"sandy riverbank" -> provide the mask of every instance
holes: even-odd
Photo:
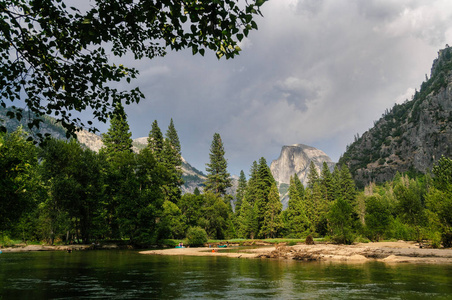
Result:
[[[19,245],[14,247],[10,247],[0,248],[1,251],[5,253],[10,252],[20,252],[43,251],[75,251],[82,250],[105,249],[118,249],[118,246],[114,245],[101,245],[103,246],[89,245],[78,244],[76,245],[60,245],[56,246],[44,245]]]
[[[407,242],[382,242],[378,243],[365,243],[353,245],[339,245],[327,244],[305,245],[263,247],[252,249],[244,249],[237,252],[222,252],[222,249],[205,247],[199,248],[174,248],[170,249],[142,251],[141,254],[160,255],[168,255],[211,256],[222,256],[236,258],[261,258],[290,259],[308,261],[330,261],[345,262],[362,263],[370,261],[379,261],[389,263],[431,263],[435,264],[452,263],[452,249],[432,249],[420,248],[418,244]],[[212,253],[212,249],[217,250]]]

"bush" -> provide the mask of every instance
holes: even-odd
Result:
[[[176,240],[172,239],[162,239],[164,240],[160,240],[159,243],[160,245],[173,248],[174,247],[175,247],[180,243]]]
[[[432,248],[440,248],[441,244],[441,234],[438,232],[436,232],[432,234],[431,239],[431,244]]]
[[[14,244],[14,241],[11,239],[6,235],[0,235],[0,246],[4,247],[11,246]]]
[[[336,244],[342,244],[349,245],[353,244],[356,238],[356,236],[350,228],[343,228],[341,231],[336,234],[332,235],[331,238],[332,242]]]
[[[447,232],[442,235],[442,243],[445,248],[451,248],[452,246],[452,232]]]
[[[187,243],[191,246],[201,246],[205,243],[207,242],[207,234],[205,230],[198,226],[196,227],[190,227],[187,232],[186,239],[187,237]]]
[[[407,241],[414,240],[416,239],[416,235],[415,230],[408,225],[401,222],[399,218],[395,218],[393,223],[391,227],[391,237],[397,240],[402,240]]]
[[[314,240],[312,236],[313,235],[309,235],[307,236],[305,241],[306,245],[314,245]]]

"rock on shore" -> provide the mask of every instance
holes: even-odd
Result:
[[[429,249],[421,248],[417,245],[413,243],[401,242],[383,242],[379,243],[371,243],[351,245],[334,245],[330,244],[300,245],[291,246],[279,245],[271,247],[263,247],[252,249],[245,249],[241,250],[237,247],[237,252],[222,252],[222,248],[189,248],[142,251],[141,254],[163,255],[215,256],[222,256],[238,258],[260,258],[283,259],[290,259],[304,261],[324,261],[339,262],[362,263],[370,261],[379,261],[387,263],[432,263],[437,264],[448,263],[452,263],[452,249]]]

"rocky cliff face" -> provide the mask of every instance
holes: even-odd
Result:
[[[290,177],[297,174],[301,182],[306,185],[307,177],[311,160],[320,172],[324,161],[329,165],[331,171],[334,167],[335,163],[322,151],[313,147],[301,144],[296,144],[289,146],[283,146],[281,153],[278,159],[272,161],[270,168],[274,179],[281,184],[290,184]]]
[[[431,168],[442,155],[452,157],[452,48],[447,48],[440,51],[438,57],[433,64],[430,79],[422,83],[420,91],[415,94],[412,100],[400,105],[395,105],[391,110],[387,110],[380,120],[374,123],[374,127],[370,129],[349,146],[339,162],[348,164],[357,184],[361,187],[370,182],[383,182],[387,180],[392,180],[397,171],[402,172],[412,171],[424,173]]]
[[[91,150],[97,152],[103,147],[103,144],[101,136],[85,130],[82,130],[76,133],[77,137],[77,140]]]

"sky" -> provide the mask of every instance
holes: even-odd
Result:
[[[136,67],[140,72],[139,76],[127,89],[139,86],[146,98],[139,103],[125,107],[133,138],[148,136],[153,121],[157,120],[164,134],[172,117],[181,142],[183,157],[196,168],[205,172],[205,164],[209,162],[209,153],[214,133],[219,133],[223,140],[229,173],[237,175],[242,169],[247,176],[252,162],[264,156],[268,163],[278,158],[283,145],[306,144],[324,151],[333,161],[337,161],[357,134],[362,135],[387,109],[410,98],[430,73],[431,66],[439,50],[452,41],[452,0],[270,0],[262,6],[263,17],[255,17],[260,30],[251,32],[248,38],[241,43],[242,53],[232,60],[217,60],[213,52],[203,56],[193,56],[190,50],[168,53],[164,58],[136,61],[127,59],[122,63],[129,67]],[[105,133],[109,124],[99,124],[100,131]]]

